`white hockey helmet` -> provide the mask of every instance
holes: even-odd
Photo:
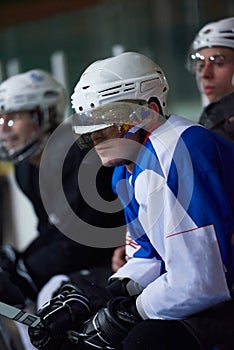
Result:
[[[209,23],[202,27],[196,36],[190,48],[188,53],[186,62],[186,66],[188,70],[193,72],[193,61],[196,60],[196,54],[199,50],[203,48],[220,47],[224,47],[234,49],[234,17],[230,17],[228,18],[222,19],[218,21]]]
[[[65,88],[58,82],[46,71],[38,69],[34,69],[11,77],[4,81],[0,85],[0,117],[5,114],[23,111],[27,111],[31,113],[33,119],[38,118],[37,122],[39,127],[37,132],[23,144],[20,145],[18,149],[8,150],[4,143],[4,136],[2,132],[0,132],[0,159],[10,161],[14,161],[16,162],[32,154],[39,146],[43,142],[43,138],[52,130],[64,119],[67,98]]]
[[[161,106],[163,115],[166,115],[167,107],[167,95],[169,88],[166,78],[161,68],[153,61],[149,58],[139,53],[133,52],[125,52],[117,56],[97,61],[89,66],[84,72],[77,84],[71,97],[72,101],[72,106],[76,112],[73,117],[73,129],[76,134],[80,135],[90,133],[96,130],[103,129],[114,124],[122,124],[139,125],[145,121],[145,117],[147,112],[145,106],[151,97],[157,98]],[[139,101],[138,107],[133,102]]]

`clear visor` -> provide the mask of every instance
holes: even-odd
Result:
[[[31,153],[31,149],[35,143],[40,137],[41,132],[39,124],[38,115],[28,111],[20,111],[16,112],[0,112],[0,160],[5,161],[16,161],[22,158],[22,154],[27,154]]]
[[[217,52],[214,54],[207,57],[206,57],[202,55],[198,52],[190,52],[189,56],[187,58],[186,64],[186,68],[191,72],[195,74],[199,74],[206,64],[206,63],[210,63],[216,65],[222,65],[228,61],[228,60],[225,56],[219,52]]]
[[[147,101],[141,100],[125,100],[111,103],[85,112],[75,113],[72,118],[73,122],[73,131],[76,135],[78,144],[80,148],[92,148],[93,144],[91,138],[91,134],[96,131],[105,129],[115,125],[124,125],[128,132],[130,128],[134,132],[140,128],[147,128],[152,122],[159,121],[160,118],[157,113],[149,107]],[[162,117],[161,117],[164,121],[166,120]]]

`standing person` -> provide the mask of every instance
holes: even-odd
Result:
[[[111,273],[110,267],[113,248],[95,248],[78,243],[69,238],[59,230],[58,222],[69,223],[70,218],[69,214],[57,200],[58,189],[54,188],[60,180],[58,171],[60,167],[59,154],[66,140],[61,138],[56,142],[53,149],[54,155],[51,154],[40,177],[40,181],[45,180],[48,200],[52,201],[52,212],[46,212],[42,199],[39,184],[39,169],[44,149],[50,135],[64,119],[66,103],[66,94],[64,88],[48,73],[41,70],[36,69],[16,75],[4,81],[0,86],[0,160],[12,161],[15,165],[15,175],[17,183],[23,192],[31,201],[38,220],[38,236],[24,251],[19,252],[10,246],[3,247],[0,261],[1,265],[0,280],[1,278],[0,300],[12,304],[24,305],[29,300],[36,300],[39,291],[51,277],[57,274],[66,274],[84,269],[88,270],[103,265],[106,270]],[[119,227],[124,222],[121,211],[113,214],[106,213],[93,208],[85,201],[78,186],[77,177],[79,167],[86,155],[87,151],[80,151],[74,141],[65,158],[61,176],[65,195],[72,211],[80,218],[84,225],[76,228],[77,232],[81,231],[85,236],[92,224],[94,228],[101,226],[106,228]],[[103,167],[99,166],[100,170],[97,179],[97,189],[106,201],[110,201],[116,198],[111,189],[111,183],[112,171],[108,171]],[[100,162],[98,158],[92,157],[92,162],[85,161],[87,175],[93,171]],[[71,125],[64,125],[62,131],[71,130]],[[56,216],[56,210],[60,213],[60,217]]]
[[[209,23],[200,29],[193,41],[187,59],[187,66],[190,71],[195,74],[199,91],[208,101],[208,105],[204,109],[199,119],[200,124],[220,134],[230,140],[234,142],[234,16]]]
[[[87,348],[135,350],[166,349],[208,349],[221,344],[233,348],[234,318],[233,286],[234,282],[234,247],[232,242],[234,229],[234,191],[233,182],[234,170],[229,164],[234,161],[234,145],[229,141],[199,125],[176,115],[167,115],[167,103],[168,83],[163,71],[154,61],[139,53],[126,52],[118,56],[100,60],[90,65],[82,75],[75,88],[72,100],[76,113],[73,117],[73,127],[81,147],[94,147],[104,166],[115,167],[113,178],[113,187],[123,204],[129,233],[132,239],[131,254],[126,263],[111,276],[106,290],[111,291],[108,302],[102,301],[103,308],[95,303],[89,289],[82,291],[79,286],[65,287],[39,311],[42,323],[37,329],[29,328],[30,339],[37,348],[54,349],[51,339],[55,340],[55,334],[70,329],[77,331],[77,349],[83,349],[81,339]],[[126,288],[118,291],[114,288],[118,282],[123,286],[124,280]],[[74,299],[66,298],[69,287]],[[61,300],[68,304],[61,308]]]

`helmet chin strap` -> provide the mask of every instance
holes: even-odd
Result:
[[[234,75],[233,73],[232,80],[232,84],[234,87]]]

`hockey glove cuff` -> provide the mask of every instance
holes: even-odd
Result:
[[[96,315],[86,322],[83,333],[85,334],[84,343],[91,347],[95,348],[104,349],[117,349],[121,348],[121,343],[131,329],[138,323],[143,320],[136,309],[136,297],[119,297],[109,301],[106,307],[99,310]]]

